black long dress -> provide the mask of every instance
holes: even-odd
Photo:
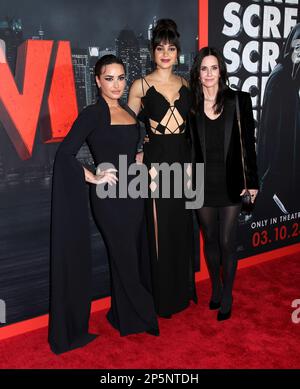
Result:
[[[97,104],[90,106],[83,110],[74,123],[70,131],[58,149],[54,165],[52,203],[51,250],[51,286],[49,340],[52,351],[58,354],[85,345],[97,336],[87,332],[90,312],[92,275],[88,212],[88,201],[83,167],[75,157],[84,140],[88,144],[96,166],[103,162],[112,163],[119,171],[118,160],[120,155],[126,155],[129,164],[134,162],[139,134],[137,125],[111,125],[109,109],[104,99],[100,98]],[[110,323],[123,335],[142,332],[158,328],[151,290],[149,250],[147,243],[144,204],[144,199],[114,198],[99,199],[96,192],[96,185],[92,185],[90,193],[92,210],[97,226],[101,232],[107,248],[111,275],[111,307],[107,316]]]
[[[156,312],[161,316],[168,316],[181,311],[188,307],[191,299],[197,301],[195,285],[193,220],[191,211],[185,208],[186,197],[176,198],[174,194],[174,183],[171,175],[171,183],[170,198],[162,198],[161,193],[158,198],[147,198],[147,221],[152,271],[152,283]],[[149,86],[142,99],[142,110],[139,116],[140,120],[145,122],[149,142],[144,144],[144,161],[148,168],[150,182],[157,172],[152,163],[166,163],[170,165],[177,161],[184,169],[184,164],[191,162],[191,152],[185,130],[186,119],[190,106],[190,93],[188,88],[183,84],[179,90],[179,97],[172,106],[165,97],[153,87],[149,85],[146,79],[142,79],[142,85]],[[176,108],[183,120],[182,124],[178,123],[177,131],[173,133],[167,124],[160,123],[167,114],[169,121],[174,114]],[[157,216],[158,251],[156,247],[155,224],[154,219],[154,210]],[[158,123],[155,129],[151,128],[150,118]],[[159,187],[162,187],[162,176],[159,175]]]

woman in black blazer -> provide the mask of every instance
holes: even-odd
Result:
[[[204,235],[204,249],[212,286],[212,292],[209,309],[219,309],[217,319],[221,321],[230,318],[233,298],[232,291],[237,264],[236,251],[236,234],[239,214],[241,209],[241,196],[244,192],[243,171],[239,130],[236,113],[236,94],[238,99],[241,115],[242,140],[245,160],[245,169],[247,185],[253,203],[257,194],[258,183],[255,148],[254,123],[250,94],[234,91],[227,86],[228,80],[225,62],[219,51],[214,48],[206,47],[199,51],[195,59],[191,72],[191,87],[193,98],[193,106],[190,115],[191,138],[193,144],[194,162],[204,163],[205,169],[204,192],[204,202],[203,207],[197,210],[198,219]]]

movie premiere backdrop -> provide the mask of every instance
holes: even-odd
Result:
[[[300,0],[223,1],[208,1],[208,41],[210,45],[220,48],[224,54],[229,75],[229,81],[232,88],[251,92],[254,116],[256,121],[256,145],[260,183],[260,193],[257,200],[255,211],[251,217],[240,217],[240,230],[238,236],[238,250],[240,258],[292,244],[300,241],[300,42]]]
[[[207,42],[223,51],[229,71],[231,87],[250,91],[257,125],[256,132],[258,159],[262,188],[253,217],[240,217],[238,250],[240,259],[299,241],[300,231],[299,222],[300,210],[299,191],[300,101],[299,97],[300,59],[299,1],[262,1],[180,0],[175,3],[169,0],[142,1],[138,0],[89,0],[85,2],[78,0],[54,0],[50,2],[12,0],[0,5],[0,300],[1,306],[0,325],[2,326],[47,313],[49,301],[49,266],[50,208],[52,167],[57,146],[67,133],[78,113],[97,98],[92,68],[100,56],[110,53],[120,56],[126,64],[128,84],[151,71],[153,65],[149,48],[149,40],[157,19],[164,17],[173,18],[177,23],[181,34],[182,52],[177,72],[187,79],[199,42]],[[109,273],[105,245],[91,217],[93,264],[93,296],[97,298],[109,295]],[[86,167],[94,168],[87,145],[83,145],[77,156]],[[198,26],[203,34],[198,36]],[[124,98],[129,94],[127,89]]]

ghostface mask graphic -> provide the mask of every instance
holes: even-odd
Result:
[[[300,74],[300,23],[297,23],[292,29],[289,34],[285,45],[284,54],[284,58],[286,59],[290,58],[292,65],[292,67],[291,76],[294,81]]]
[[[298,71],[299,73],[300,63],[300,39],[294,39],[291,44],[291,46],[293,49],[292,55],[291,58],[293,63],[292,76],[293,79],[296,79],[297,75]]]

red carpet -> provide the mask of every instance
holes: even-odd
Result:
[[[261,264],[238,271],[235,287],[233,317],[225,322],[216,322],[216,311],[209,311],[207,307],[209,296],[209,281],[198,282],[198,291],[199,303],[177,315],[171,320],[160,320],[160,338],[144,334],[121,338],[115,330],[106,321],[104,311],[93,314],[91,318],[91,331],[101,333],[98,339],[84,348],[59,356],[52,355],[47,343],[47,330],[43,329],[0,341],[0,368],[95,368],[99,369],[112,368],[161,368],[165,369],[176,368],[182,369],[187,368],[199,369],[204,368],[284,368],[300,368],[300,324],[294,324],[291,319],[292,308],[290,303],[295,299],[300,299],[300,254],[295,254],[290,256]]]

